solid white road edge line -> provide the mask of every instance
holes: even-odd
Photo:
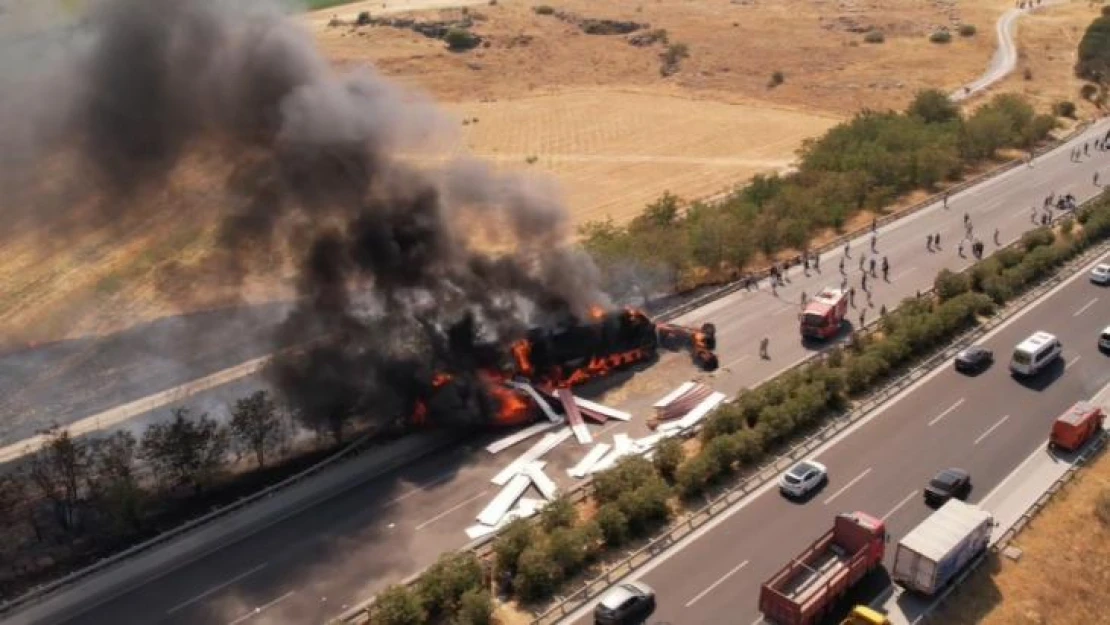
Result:
[[[880,518],[884,521],[888,520],[892,516],[915,496],[919,493],[917,490],[912,491],[889,511],[884,515]]]
[[[1097,296],[1088,302],[1074,313],[1073,312],[1073,317],[1077,317],[1083,313],[1090,308],[1090,307],[1100,300]]]
[[[850,481],[826,499],[823,504],[827,505],[846,491],[851,487],[862,479],[871,472],[872,468],[869,467],[856,477]]]
[[[489,492],[488,488],[480,492],[476,495],[467,499],[420,524],[414,528],[418,531],[437,521],[484,496]]]
[[[257,566],[201,593],[167,610],[166,615],[170,615],[190,605],[226,588],[247,577],[267,567],[269,563],[265,562]]]
[[[690,607],[696,602],[705,596],[734,574],[746,566],[750,561],[745,560],[725,574],[685,604],[686,609]]]
[[[290,591],[285,594],[270,602],[261,606],[257,607],[252,611],[230,622],[229,625],[235,625],[255,616],[271,607],[295,594],[295,591]]]
[[[1009,419],[1009,415],[1005,415],[997,422],[980,435],[979,437],[975,439],[973,444],[977,445],[988,436],[996,429]]]
[[[942,412],[935,418],[928,422],[928,426],[932,426],[941,420],[946,416],[952,412],[957,408],[965,402],[965,398],[960,398],[951,406],[947,409]]]
[[[641,578],[729,519],[751,502],[777,486],[775,480],[770,480],[726,510],[681,539],[668,549],[631,573]],[[949,371],[947,367],[940,366],[892,397],[888,401],[817,448],[810,456],[816,458],[820,453],[824,453],[868,423],[884,414],[905,397],[944,372]],[[1011,317],[979,338],[977,342],[985,342],[1016,322],[1077,280],[1086,276],[1094,266],[1104,261],[1105,255],[1095,259],[1017,312]],[[562,619],[558,623],[573,623],[592,610],[593,602],[589,602]],[[613,582],[618,583],[628,577],[627,575]],[[763,622],[761,617],[755,623]]]

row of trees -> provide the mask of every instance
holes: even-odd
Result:
[[[1004,148],[1030,149],[1057,125],[1054,116],[1037,114],[1019,95],[1000,94],[967,117],[940,91],[931,90],[919,92],[905,113],[865,111],[802,145],[797,173],[784,176],[758,176],[717,204],[696,202],[687,206],[673,194],[665,194],[624,227],[610,220],[589,222],[581,227],[582,242],[604,269],[612,293],[625,296],[659,288],[681,290],[733,276],[756,261],[784,250],[802,250],[817,233],[830,229],[841,231],[852,216],[864,210],[879,211],[901,196],[915,189],[937,189],[942,183],[960,178],[973,166],[994,157]]]
[[[11,562],[19,555],[49,547],[81,544],[94,548],[124,544],[146,532],[161,513],[172,507],[186,507],[219,481],[231,464],[246,458],[259,470],[289,451],[293,430],[292,422],[265,391],[258,391],[233,403],[226,426],[205,413],[197,415],[187,408],[173,409],[171,420],[150,424],[138,437],[127,429],[100,436],[74,437],[66,430],[56,427],[46,431],[44,444],[12,470],[0,475],[0,514],[4,536],[0,543],[0,552]]]
[[[568,580],[594,564],[609,551],[646,536],[665,524],[685,504],[703,502],[702,496],[747,467],[757,466],[766,456],[822,423],[829,415],[844,411],[853,401],[932,352],[1096,242],[1110,238],[1110,195],[1106,195],[1077,216],[1081,229],[1066,221],[1058,232],[1045,227],[1029,233],[1015,246],[1001,251],[963,273],[941,272],[935,282],[935,297],[911,297],[882,319],[881,333],[855,336],[845,347],[832,350],[821,360],[769,381],[717,409],[706,421],[697,445],[689,446],[676,439],[663,440],[651,461],[634,455],[595,477],[589,517],[564,497],[550,503],[535,521],[515,520],[496,537],[491,561],[480,562],[470,553],[448,555],[410,587],[394,586],[377,596],[371,621],[383,625],[415,625],[423,623],[488,623],[490,606],[483,593],[465,605],[463,600],[498,580],[503,590],[530,604],[551,598]]]

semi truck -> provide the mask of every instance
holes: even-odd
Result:
[[[814,625],[826,617],[842,597],[869,573],[881,565],[884,556],[887,536],[884,522],[868,513],[858,512],[837,514],[832,528],[820,537],[760,587],[759,608],[766,620],[779,625]]]
[[[995,522],[990,513],[976,506],[954,499],[950,499],[904,537],[897,545],[893,569],[891,576],[894,582],[910,591],[927,596],[933,596],[950,583],[965,566],[988,547]]]
[[[800,331],[803,338],[818,339],[829,339],[839,334],[842,323],[847,313],[849,301],[849,296],[843,289],[831,287],[823,289],[810,301],[806,305],[801,316]]]

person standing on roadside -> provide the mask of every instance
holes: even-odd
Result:
[[[759,349],[759,354],[761,359],[769,359],[769,338],[765,337],[761,339]]]

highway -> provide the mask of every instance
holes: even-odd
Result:
[[[229,546],[207,554],[104,603],[84,604],[85,612],[41,622],[96,623],[164,623],[231,622],[250,614],[242,623],[295,623],[323,620],[341,612],[345,606],[426,566],[444,551],[462,546],[468,540],[462,531],[496,492],[488,479],[521,450],[516,447],[496,457],[459,450],[450,458],[438,457],[358,485],[346,493],[265,528]],[[950,198],[948,210],[937,204],[878,230],[878,251],[890,257],[893,282],[876,284],[871,318],[882,304],[893,306],[902,298],[929,287],[941,267],[958,268],[969,263],[953,250],[965,210],[971,214],[977,233],[999,228],[1004,243],[1032,227],[1029,207],[1040,204],[1049,192],[1071,192],[1082,200],[1100,191],[1091,184],[1091,173],[1104,164],[1105,152],[1079,163],[1069,162],[1070,145],[1038,158],[1032,168],[1018,168]],[[722,370],[706,378],[717,390],[732,393],[768,378],[809,354],[798,340],[795,315],[801,289],[812,293],[823,284],[839,281],[835,255],[822,260],[823,275],[791,273],[791,282],[775,296],[765,289],[732,294],[684,317],[683,323],[717,322]],[[693,372],[685,356],[673,355],[635,376],[606,399],[643,416],[645,407]],[[572,440],[548,455],[548,474],[565,486],[569,483],[564,471],[585,453]],[[627,430],[638,436],[647,430],[637,418],[631,424],[593,428],[595,440],[607,440],[612,433]],[[925,232],[941,232],[944,252],[928,253],[923,242]],[[760,336],[770,337],[771,359],[762,361],[756,356]],[[1006,442],[1005,427],[982,442],[984,451]],[[1106,131],[1110,123],[1100,123],[1081,138],[1089,140]],[[877,446],[871,438],[858,436],[853,444],[865,448]],[[852,262],[868,243],[861,240],[852,244]],[[859,270],[850,265],[853,282],[858,285]],[[875,484],[888,478],[873,470]],[[843,497],[849,503],[855,493],[850,489]]]
[[[895,542],[929,514],[920,490],[936,470],[952,466],[966,468],[972,475],[973,489],[968,501],[979,502],[1046,441],[1052,421],[1077,400],[1091,398],[1110,381],[1110,359],[1096,348],[1097,333],[1110,322],[1110,290],[1090,283],[1084,270],[981,340],[996,353],[996,364],[978,376],[959,375],[950,367],[937,369],[845,435],[820,448],[812,457],[829,466],[829,484],[802,503],[789,502],[770,484],[687,538],[633,575],[657,590],[659,607],[651,622],[721,624],[721,614],[729,614],[729,622],[744,625],[758,621],[758,587],[828,528],[837,512],[862,510],[885,519],[892,537],[885,564],[891,567]],[[1038,329],[1057,334],[1064,346],[1064,359],[1031,382],[1013,380],[1006,366],[1014,345]],[[573,623],[591,623],[587,614],[581,614]]]

